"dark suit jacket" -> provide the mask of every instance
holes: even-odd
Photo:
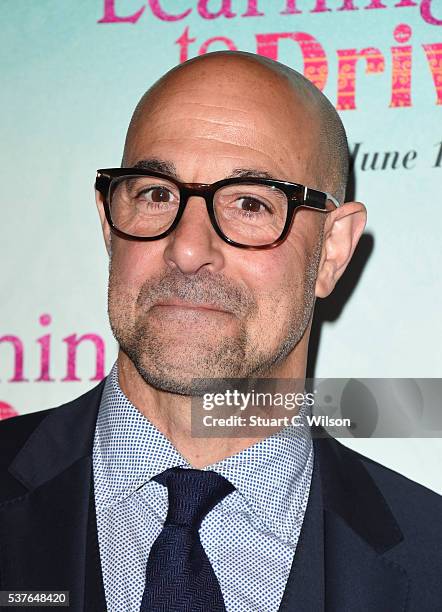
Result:
[[[281,605],[280,611],[315,612],[322,610],[337,612],[442,612],[442,497],[388,469],[350,450],[331,438],[314,439],[315,460],[309,501],[295,557]],[[92,475],[92,449],[95,424],[104,383],[103,381],[92,390],[73,401],[59,407],[0,421],[0,590],[70,590],[70,612],[102,612],[106,610],[98,546]]]

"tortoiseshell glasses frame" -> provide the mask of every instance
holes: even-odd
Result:
[[[221,239],[232,246],[247,249],[269,249],[278,246],[287,236],[291,227],[295,211],[300,207],[325,212],[329,212],[340,206],[339,202],[329,193],[316,190],[301,184],[275,179],[247,177],[227,178],[210,184],[181,182],[166,174],[153,171],[130,167],[131,168],[114,168],[97,170],[95,188],[102,194],[105,214],[108,223],[113,233],[120,237],[128,240],[143,241],[149,241],[158,240],[167,236],[176,228],[184,212],[188,199],[192,196],[198,196],[205,200],[207,211],[214,230]],[[279,236],[267,244],[254,245],[244,244],[231,239],[222,230],[217,220],[214,208],[214,196],[222,188],[233,185],[252,185],[263,185],[276,189],[285,194],[287,201],[287,209],[285,221]],[[142,236],[129,234],[115,225],[111,212],[111,199],[115,185],[126,179],[138,177],[151,177],[164,180],[174,185],[179,193],[179,202],[175,218],[166,231],[154,236]]]

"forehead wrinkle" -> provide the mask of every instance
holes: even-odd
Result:
[[[195,113],[195,108],[203,115],[212,112],[214,115],[227,113],[250,117],[253,113],[260,117],[265,117],[271,121],[278,119],[278,115],[275,115],[275,109],[281,114],[288,115],[294,119],[299,115],[309,114],[309,108],[304,106],[300,101],[294,98],[290,100],[286,97],[276,96],[278,100],[272,99],[275,98],[274,92],[269,92],[266,100],[260,100],[257,103],[256,95],[261,92],[257,91],[254,95],[249,96],[228,94],[223,96],[222,103],[212,103],[199,97],[197,100],[179,100],[178,104],[180,113],[188,108],[193,116]],[[163,104],[154,103],[147,109],[144,115],[145,120],[151,115],[169,115],[170,111],[167,99]],[[176,103],[176,98],[171,98],[171,102],[172,108]],[[139,121],[143,122],[143,117],[139,117]],[[236,103],[239,99],[241,104]]]
[[[218,104],[211,104],[206,101],[200,99],[196,101],[188,100],[180,100],[179,103],[180,109],[184,108],[188,106],[193,110],[195,106],[204,108],[204,110],[213,109],[225,112],[226,110],[239,113],[247,114],[248,110],[243,107],[229,106]],[[165,112],[165,108],[167,108],[167,103],[162,105],[156,110],[155,106],[148,112],[159,114]]]
[[[196,103],[197,112],[194,110],[187,115],[185,111],[185,105],[181,105],[179,114],[169,112],[166,106],[161,113],[153,113],[143,121],[143,125],[138,128],[142,130],[145,126],[150,124],[166,126],[182,121],[183,115],[186,119],[186,122],[198,121],[198,123],[205,122],[213,122],[221,124],[237,124],[246,127],[247,123],[251,121],[251,117],[250,112],[244,110],[218,107],[209,107],[213,110],[215,108],[220,109],[220,113],[208,112],[206,107]]]
[[[250,109],[235,105],[229,105],[228,102],[233,102],[230,100],[223,99],[223,104],[212,104],[200,98],[194,101],[186,99],[180,100],[178,96],[170,98],[171,102],[167,100],[161,103],[155,102],[141,113],[137,119],[136,126],[140,123],[144,123],[152,120],[156,121],[158,117],[174,115],[173,110],[178,101],[179,113],[180,117],[183,110],[189,109],[191,115],[195,116],[195,107],[199,112],[196,113],[203,116],[208,114],[223,115],[227,112],[234,114],[234,116],[242,115],[247,116],[250,114]]]
[[[169,142],[191,140],[197,141],[202,140],[206,140],[218,142],[234,146],[239,146],[249,148],[261,153],[265,152],[258,145],[263,142],[275,142],[275,133],[257,129],[255,125],[253,127],[249,125],[235,125],[212,120],[205,118],[201,119],[189,119],[186,129],[181,134],[176,131],[176,136],[166,136],[161,133],[159,139],[154,136],[151,142],[155,144],[158,140],[165,143]],[[279,139],[277,146],[281,158],[289,156],[291,159],[293,156],[292,144]],[[247,144],[241,144],[238,140],[238,131],[240,136],[245,132],[248,136],[252,135],[255,138],[246,140]],[[167,120],[158,127],[166,128],[175,127],[173,120]],[[201,124],[206,124],[212,128],[204,134],[201,133]],[[191,131],[193,123],[196,123],[199,129],[194,132]],[[216,129],[221,126],[225,128],[223,133]],[[241,142],[246,141],[242,137]],[[302,149],[306,146],[304,142]],[[295,152],[299,152],[298,148]],[[300,141],[305,140],[300,138]]]
[[[205,104],[197,103],[190,103],[191,108],[195,106],[202,112],[194,113],[187,120],[185,124],[189,130],[196,123],[199,129],[202,124],[248,130],[254,129],[253,131],[274,140],[276,130],[280,131],[285,138],[297,131],[299,140],[305,140],[310,137],[303,128],[307,123],[311,124],[310,134],[317,131],[308,108],[299,113],[294,109],[284,108],[284,113],[269,112],[264,108],[259,108],[255,115],[252,109],[241,110],[211,105],[206,107],[213,109],[219,109],[222,116],[217,118],[217,112],[214,117],[207,116]],[[172,113],[167,112],[167,105],[144,120],[146,125],[153,121],[159,126],[176,129],[176,122],[180,120],[180,115],[175,119],[171,117]],[[277,146],[281,146],[282,141],[281,137]],[[157,115],[161,115],[158,121]]]
[[[175,144],[178,139],[181,144],[187,139],[191,139],[193,141],[202,141],[206,144],[208,148],[218,141],[222,144],[228,144],[235,148],[248,150],[249,152],[252,148],[247,144],[242,144],[238,141],[220,140],[213,136],[201,135],[196,136],[188,136],[179,138],[177,137],[161,137],[161,144]],[[254,147],[253,151],[263,155],[267,158],[274,160],[265,149]],[[152,145],[156,145],[156,141],[152,141]],[[250,160],[250,154],[246,157]],[[234,158],[234,155],[228,156]],[[223,157],[227,157],[225,154]]]
[[[186,119],[186,126],[185,130],[187,133],[194,123],[197,125],[198,129],[197,131],[201,131],[201,124],[207,124],[216,127],[223,127],[233,129],[243,129],[250,130],[250,121],[242,123],[239,123],[237,119],[232,119],[230,122],[227,118],[226,120],[208,117],[204,115],[200,117],[193,117]],[[177,121],[181,124],[182,119],[172,119],[168,118],[155,124],[154,128],[171,128],[176,132],[176,125]],[[149,129],[149,124],[142,126],[146,129]],[[184,128],[180,125],[180,131]],[[194,136],[198,138],[198,135]],[[254,122],[255,127],[256,122]]]
[[[179,108],[178,119],[187,108],[192,116],[199,115],[201,121],[209,115],[222,116],[222,122],[229,122],[225,115],[232,115],[231,122],[242,123],[239,118],[245,118],[249,122],[252,115],[252,120],[255,124],[257,119],[265,119],[273,123],[284,115],[285,123],[295,123],[299,114],[304,115],[306,110],[298,99],[293,98],[291,103],[287,96],[283,97],[280,95],[276,96],[279,100],[271,102],[260,100],[258,105],[255,96],[250,96],[244,101],[244,95],[220,92],[223,97],[221,103],[211,103],[202,99],[201,91],[195,96],[196,100],[188,100],[189,91],[185,91],[182,100],[172,94],[164,101],[155,101],[146,108],[147,101],[145,101],[143,110],[139,112],[137,124],[153,120],[157,121],[159,116],[162,123],[164,122],[163,116],[169,117],[174,115],[173,109],[177,102]],[[275,97],[274,92],[269,92],[268,98]],[[241,104],[237,105],[236,100],[240,100]],[[275,116],[275,106],[278,111]]]
[[[302,164],[293,151],[289,151],[279,159],[269,155],[267,148],[262,148],[254,147],[253,151],[269,161],[269,163],[250,158],[250,146],[239,143],[236,141],[229,143],[235,150],[241,151],[246,150],[246,155],[239,153],[235,156],[231,150],[229,153],[221,153],[222,159],[231,159],[237,165],[240,158],[244,159],[247,166],[251,163],[254,165],[258,162],[258,166],[264,172],[271,172],[273,178],[277,178],[290,181],[295,180],[300,182],[299,174],[304,173],[307,160]],[[212,137],[202,136],[191,136],[192,143],[191,152],[194,147],[194,140],[203,141],[206,150],[212,150],[217,139]],[[173,151],[178,138],[169,138],[161,137],[161,144]],[[295,170],[282,166],[280,161],[291,160],[296,160],[300,165],[299,169]],[[161,158],[161,154],[154,151],[152,157],[155,158]],[[186,139],[180,137],[179,141],[181,146]],[[220,144],[225,144],[226,140],[222,140]],[[151,144],[155,147],[155,141]],[[178,171],[176,177],[179,178]],[[275,171],[278,176],[275,177]]]

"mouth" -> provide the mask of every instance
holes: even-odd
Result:
[[[220,312],[226,314],[230,314],[230,312],[219,306],[215,304],[210,303],[194,302],[174,298],[169,300],[163,300],[154,304],[153,307],[161,307],[175,309],[189,309],[194,310],[207,311]]]

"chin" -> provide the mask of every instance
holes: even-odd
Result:
[[[202,374],[202,373],[186,376],[177,377],[176,372],[168,374],[166,371],[155,373],[144,368],[136,369],[145,382],[151,386],[161,391],[186,396],[199,396],[205,393],[211,392],[213,388],[212,378],[219,378],[211,374]]]

